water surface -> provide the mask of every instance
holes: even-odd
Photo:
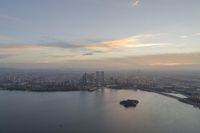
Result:
[[[12,91],[0,91],[0,133],[151,133],[200,133],[200,110],[190,105],[185,104],[171,98],[150,92],[127,90],[118,90],[106,89],[104,90],[100,90],[93,92],[80,91],[74,92],[34,92]],[[129,108],[127,109],[120,105],[118,102],[125,99],[138,99],[140,102],[136,108]]]

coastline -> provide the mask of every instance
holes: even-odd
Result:
[[[97,90],[99,89],[91,89],[93,90],[89,89],[42,89],[44,90],[33,89],[29,90],[31,89],[6,89],[0,88],[0,91],[18,91],[33,92],[43,92],[41,93],[50,92],[66,92],[79,91],[83,91],[92,92]],[[143,91],[155,93],[161,95],[175,99],[179,101],[180,102],[191,105],[194,107],[196,107],[200,109],[200,104],[192,102],[189,98],[181,98],[177,96],[172,95],[162,92],[150,90],[143,89],[139,88],[141,89],[119,89],[109,88],[107,89],[122,90],[141,90]]]

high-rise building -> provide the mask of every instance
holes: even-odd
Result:
[[[93,73],[87,74],[89,73],[84,73],[82,77],[82,85],[85,86],[95,86],[95,74]]]
[[[96,71],[96,86],[99,87],[103,87],[105,85],[104,80],[104,71]]]
[[[87,85],[87,74],[85,72],[82,77],[82,85],[85,86]]]

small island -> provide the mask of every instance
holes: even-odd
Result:
[[[122,105],[127,108],[132,107],[136,107],[139,102],[138,100],[131,100],[130,99],[126,100],[120,101],[120,105]]]

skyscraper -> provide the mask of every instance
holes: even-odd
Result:
[[[94,86],[95,86],[95,74],[93,73],[84,73],[82,77],[82,85],[85,86],[91,86],[89,87]]]
[[[82,77],[82,85],[85,86],[87,85],[87,74],[85,72]]]
[[[96,71],[96,86],[99,87],[103,87],[104,85],[104,71]]]

